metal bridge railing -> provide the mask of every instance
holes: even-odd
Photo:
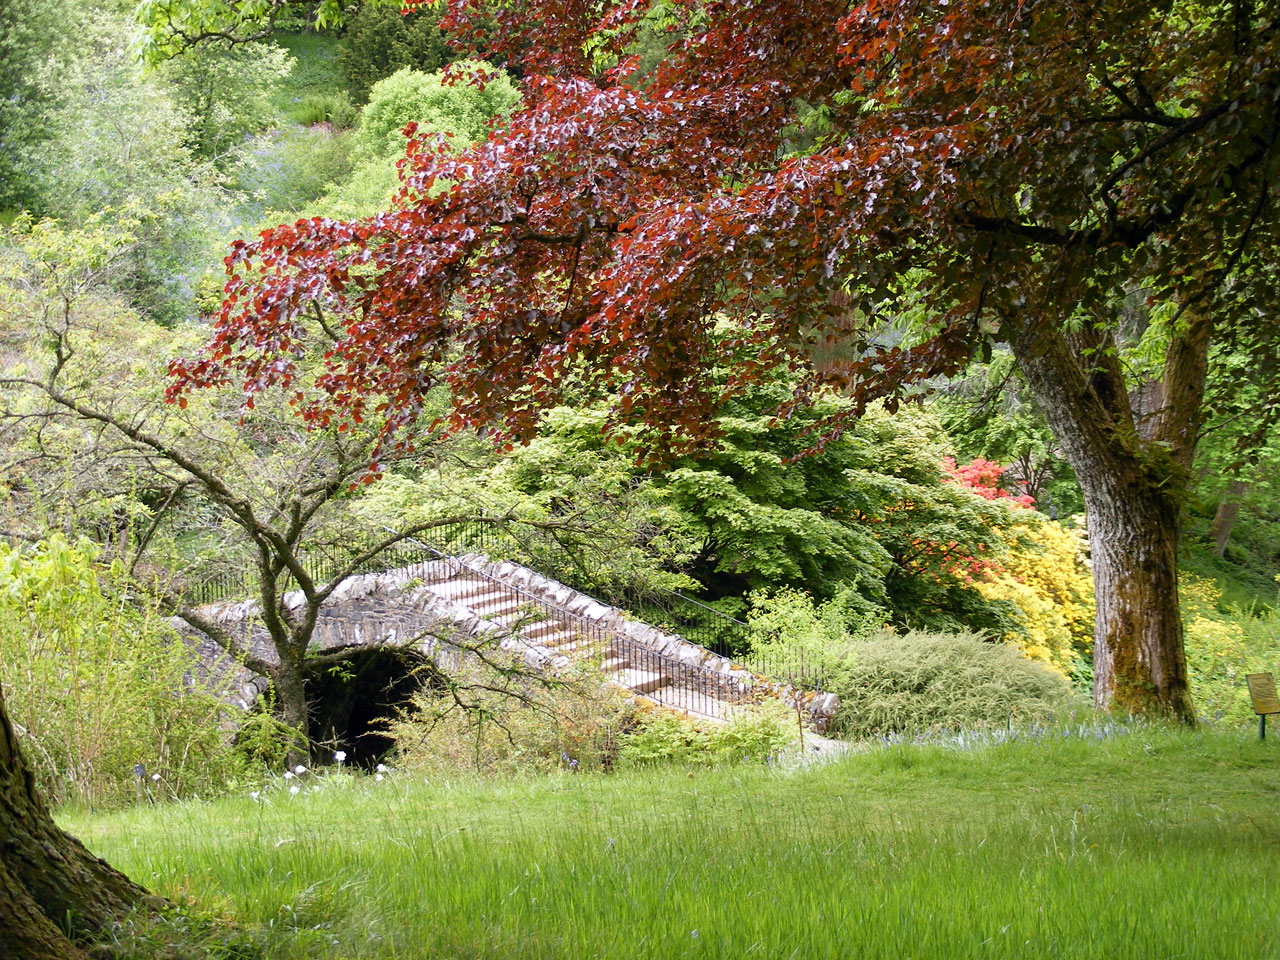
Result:
[[[429,539],[408,538],[398,542],[354,570],[357,574],[380,572],[441,558],[456,563],[466,554],[481,553],[491,560],[512,560],[575,589],[626,610],[634,616],[734,661],[754,673],[806,690],[821,690],[825,679],[820,668],[793,656],[777,656],[761,650],[761,640],[768,637],[750,625],[681,592],[652,587],[636,589],[593,572],[582,556],[543,531],[517,520],[467,521],[434,530]],[[202,604],[238,597],[253,597],[257,591],[243,571],[220,571],[185,584],[187,602]],[[318,584],[341,574],[366,544],[352,545],[345,551],[319,551],[303,559],[303,567]],[[530,604],[558,617],[582,619],[470,565],[468,574],[527,596]],[[622,637],[628,645],[626,655],[657,664],[662,656]],[[667,657],[673,665],[684,662]]]

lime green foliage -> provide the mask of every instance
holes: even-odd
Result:
[[[969,635],[943,635],[914,632],[898,634],[885,633],[848,644],[844,653],[845,670],[828,686],[842,698],[834,728],[854,738],[922,730],[980,727],[1048,721],[1065,715],[1075,705],[1066,679],[1050,667],[1023,657],[1015,647]]]
[[[279,789],[260,804],[244,795],[214,802],[61,818],[90,848],[156,892],[235,921],[271,960],[416,960],[423,957],[496,957],[525,960],[779,957],[960,960],[1181,957],[1190,960],[1257,960],[1280,953],[1274,844],[1268,839],[1280,785],[1280,745],[1243,731],[1194,733],[1155,727],[1076,727],[1002,745],[961,749],[954,745],[871,747],[825,765],[799,769],[743,765],[711,770],[642,770],[605,777],[563,775],[521,780],[401,777],[307,784],[296,798]],[[1099,922],[1121,906],[1124,922]]]
[[[478,774],[527,775],[565,768],[583,772],[611,767],[617,756],[619,734],[629,723],[632,711],[615,690],[602,687],[598,672],[576,677],[562,676],[554,690],[529,683],[509,685],[495,671],[463,667],[451,674],[447,691],[431,685],[413,697],[388,728],[396,744],[397,766],[415,773],[437,776],[468,770]]]
[[[770,700],[743,711],[724,724],[695,721],[667,711],[655,712],[641,716],[633,729],[623,735],[618,758],[621,767],[632,767],[668,764],[703,767],[726,763],[761,762],[778,756],[799,742],[799,724],[796,713],[777,700]]]
[[[456,137],[459,147],[482,139],[491,118],[509,112],[519,100],[519,94],[503,71],[476,63],[494,74],[483,91],[463,80],[451,86],[442,82],[442,73],[426,74],[404,69],[375,85],[368,104],[362,108],[350,141],[351,153],[347,169],[326,168],[331,179],[323,196],[317,196],[298,207],[295,203],[278,208],[291,214],[357,219],[387,208],[400,183],[396,163],[403,155],[406,141],[399,131],[408,123],[416,120],[424,131],[446,133]],[[268,163],[266,178],[276,180],[281,170],[302,166],[318,172],[325,164],[308,164],[306,154],[300,154],[295,164],[289,156],[279,169]],[[303,195],[303,190],[289,190],[287,177],[281,183],[294,196]],[[308,178],[306,192],[314,193],[315,176]]]
[[[266,28],[274,27],[283,32],[291,31],[304,40],[303,29],[322,36],[326,30],[342,26],[344,19],[344,4],[339,0],[320,0],[305,4],[276,4],[260,0],[141,0],[134,8],[134,15],[142,30],[136,42],[143,60],[155,64],[180,53],[189,45],[187,38],[203,34],[214,35],[242,42],[257,36]],[[376,3],[388,0],[369,0]]]
[[[847,590],[826,601],[815,601],[809,593],[786,587],[775,592],[757,591],[750,596],[751,606],[746,618],[754,629],[753,653],[778,673],[803,675],[807,672],[822,675],[824,689],[836,692],[849,686],[848,675],[852,665],[851,646],[859,640],[881,632],[881,619],[863,611],[854,594]]]
[[[209,693],[192,687],[183,679],[197,667],[195,653],[175,637],[162,616],[154,609],[135,610],[123,597],[103,592],[101,578],[118,591],[128,586],[120,567],[103,568],[95,562],[93,547],[52,538],[25,552],[0,545],[0,677],[8,707],[44,792],[55,801],[110,805],[133,799],[136,788],[166,797],[221,790],[239,767],[227,749],[221,727],[224,705]],[[148,778],[137,786],[133,766],[145,763]]]
[[[454,136],[460,144],[472,144],[484,138],[491,120],[510,112],[520,102],[520,95],[504,71],[479,63],[466,63],[454,68],[463,72],[483,69],[488,75],[482,90],[478,85],[462,80],[452,84],[445,82],[444,71],[424,73],[405,68],[378,82],[371,89],[368,102],[362,110],[356,137],[357,146],[367,157],[397,158],[403,154],[406,141],[400,130],[414,120],[426,131]]]
[[[397,7],[365,4],[348,22],[338,56],[338,63],[352,93],[359,102],[365,102],[374,83],[403,68],[424,72],[435,71],[452,61],[455,55],[445,42],[445,34],[438,28],[439,8],[424,7],[406,15]]]
[[[1253,713],[1244,678],[1251,672],[1280,672],[1280,613],[1270,609],[1258,616],[1230,607],[1223,609],[1221,592],[1213,581],[1183,572],[1179,579],[1179,593],[1185,631],[1184,640],[1193,700],[1200,716],[1219,717],[1236,722],[1252,717]]]

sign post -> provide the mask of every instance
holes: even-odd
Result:
[[[1280,702],[1278,698],[1274,679],[1272,673],[1246,674],[1246,679],[1255,713],[1259,716],[1259,740],[1265,740],[1266,732],[1266,717],[1271,714],[1280,714]]]

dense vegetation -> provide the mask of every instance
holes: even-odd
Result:
[[[828,170],[761,209],[751,179],[824,163],[857,103],[818,91],[730,133],[713,119],[759,97],[726,73],[718,101],[679,81],[729,21],[688,19],[677,1],[593,36],[591,63],[548,62],[514,10],[564,12],[546,0],[478,20],[430,7],[282,5],[269,32],[238,45],[177,43],[158,11],[187,10],[190,28],[254,32],[209,0],[155,0],[134,16],[115,1],[17,0],[0,6],[0,570],[0,801],[15,770],[133,878],[182,903],[184,912],[115,929],[117,956],[228,956],[412,956],[425,942],[445,955],[728,955],[741,952],[890,955],[895,935],[936,956],[1125,953],[1124,933],[1090,925],[1091,912],[1117,890],[1148,918],[1150,940],[1199,956],[1259,956],[1275,949],[1258,899],[1213,891],[1234,868],[1267,889],[1261,853],[1244,845],[1232,817],[1265,819],[1270,761],[1239,732],[1253,718],[1243,675],[1280,668],[1280,527],[1262,348],[1247,324],[1208,345],[1199,442],[1170,476],[1184,660],[1204,737],[1088,719],[1097,663],[1099,495],[1009,325],[936,326],[970,307],[969,280],[868,227],[864,273],[808,284],[816,256],[789,243],[814,227],[797,214],[755,231],[791,202],[821,220],[852,209],[854,188]],[[316,652],[313,615],[350,572],[387,566],[406,537],[455,544],[479,523],[496,549],[659,623],[672,590],[738,622],[734,655],[821,680],[842,704],[826,736],[853,742],[853,756],[808,770],[797,714],[774,699],[723,724],[688,719],[601,687],[595,663],[548,678],[493,650],[477,666],[409,663],[365,776],[312,730],[315,690],[338,691],[362,669],[347,651]],[[1093,251],[1097,289],[1080,280],[1080,316],[1063,321],[1080,356],[1102,356],[1138,410],[1168,382],[1167,358],[1190,324],[1179,304],[1200,299]],[[201,599],[264,597],[267,655],[203,616]],[[259,702],[195,655],[181,628],[271,682]],[[660,199],[747,206],[725,219],[665,221],[649,200]],[[1246,276],[1214,302],[1227,316],[1275,265],[1242,254]],[[674,91],[636,130],[618,85]],[[82,939],[140,894],[119,887],[70,931]],[[1242,940],[1191,922],[1197,897],[1235,921]],[[577,106],[616,120],[611,167]],[[414,873],[439,881],[435,908],[409,921]],[[167,841],[140,801],[169,802],[182,827]],[[1176,444],[1146,434],[1134,441],[1159,475]],[[919,916],[907,908],[960,890],[986,894]],[[825,45],[768,69],[810,77]],[[538,919],[553,889],[571,918],[558,930]],[[1212,778],[1227,782],[1226,817],[1208,812]],[[696,107],[704,139],[666,129]],[[355,836],[372,821],[389,831],[376,851]],[[522,150],[551,150],[558,162],[533,170]],[[623,214],[647,227],[618,249]],[[708,239],[729,221],[745,225],[727,246]],[[956,296],[939,312],[924,294],[939,284]],[[708,905],[691,879],[735,894]],[[1050,919],[1021,906],[1029,882]],[[1016,263],[1024,286],[1042,262]],[[495,826],[518,803],[529,817]]]
[[[54,370],[76,384],[73,398],[137,426],[155,414],[167,359],[195,348],[220,295],[219,256],[229,239],[292,216],[358,217],[376,212],[395,191],[407,122],[461,145],[477,141],[520,104],[518,85],[499,70],[479,89],[440,71],[453,59],[435,12],[366,7],[338,31],[305,31],[306,18],[282,21],[274,37],[230,48],[201,45],[147,69],[131,58],[131,23],[110,7],[76,8],[51,1],[9,11],[9,62],[29,65],[4,81],[26,122],[6,132],[11,231],[4,250],[6,340],[14,347],[6,405],[10,532],[35,543],[53,532],[97,546],[49,547],[100,569],[105,590],[151,597],[149,610],[178,610],[181,585],[248,565],[252,550],[196,483],[156,464],[154,449],[140,469],[136,442],[100,424],[92,448],[79,447],[78,413],[31,386]],[[976,358],[923,408],[868,409],[854,426],[810,450],[826,425],[845,416],[851,406],[832,393],[778,421],[773,412],[805,386],[783,368],[712,410],[716,448],[652,462],[648,435],[610,420],[620,394],[586,381],[568,386],[562,405],[542,412],[536,437],[504,454],[466,433],[445,438],[360,493],[336,500],[297,548],[340,548],[355,530],[403,529],[457,515],[508,515],[559,527],[553,547],[536,555],[548,573],[585,578],[607,596],[613,588],[676,587],[756,626],[772,657],[824,664],[831,678],[863,675],[883,627],[929,632],[945,661],[948,630],[1002,640],[1083,692],[1090,684],[1093,606],[1079,484],[1008,353],[1000,348]],[[1188,659],[1202,715],[1247,716],[1239,677],[1272,664],[1276,645],[1269,637],[1278,545],[1268,494],[1273,461],[1265,442],[1235,481],[1221,479],[1232,454],[1209,428],[1182,545]],[[293,484],[279,445],[287,438],[305,458],[318,443],[265,410],[219,438],[227,451],[203,464],[223,481],[238,460],[233,431],[248,428],[249,476]],[[230,406],[219,400],[187,415],[177,433],[207,436]],[[128,764],[118,761],[110,784],[72,788],[97,801],[129,794]],[[986,713],[922,714],[906,726],[1005,718],[1019,710],[996,706]],[[664,49],[648,27],[635,40],[650,71]],[[1149,336],[1126,345],[1126,364],[1153,363]],[[448,408],[439,391],[427,400],[422,423]],[[846,729],[880,729],[855,718],[851,686]],[[167,586],[140,592],[141,570]],[[730,362],[712,375],[727,386],[736,374]],[[33,317],[46,333],[26,339]],[[17,700],[19,722],[33,710]]]

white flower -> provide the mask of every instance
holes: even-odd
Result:
[[[249,795],[254,802],[259,802],[261,797],[260,791],[252,791]]]
[[[307,772],[307,768],[303,765],[299,764],[294,769],[294,773],[299,776],[303,775]]]
[[[342,764],[345,762],[347,755],[344,751],[339,750],[334,753],[334,759],[338,764]]]
[[[374,778],[376,782],[381,782],[384,780],[384,776],[380,773],[377,773]]]
[[[156,773],[150,778],[155,782],[160,782],[161,778],[160,774]]]
[[[299,792],[300,788],[296,784],[290,787],[289,792],[291,796],[296,796]]]
[[[384,774],[389,772],[387,766],[383,764],[379,763],[376,767],[376,772],[380,774]]]
[[[290,780],[294,779],[294,775],[292,771],[286,770],[283,776],[285,780]]]

